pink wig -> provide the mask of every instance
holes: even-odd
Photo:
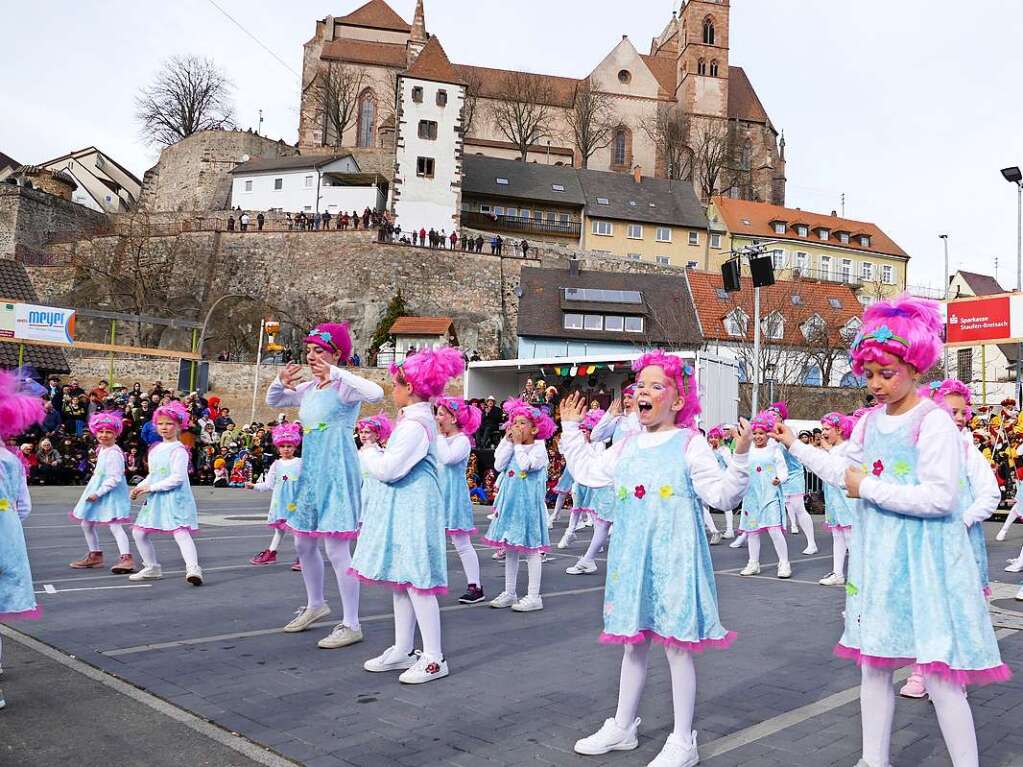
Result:
[[[942,350],[942,325],[936,303],[902,294],[894,300],[876,303],[865,310],[863,317],[863,325],[852,344],[851,351],[853,372],[857,375],[862,375],[866,363],[890,364],[892,356],[898,358],[921,373],[929,369],[939,358]]]
[[[271,429],[271,433],[272,441],[275,446],[290,445],[297,447],[302,443],[302,428],[297,422],[288,422],[277,425]]]
[[[961,396],[965,403],[964,413],[968,422],[972,417],[972,392],[969,387],[958,379],[952,378],[941,381],[934,381],[918,390],[919,396],[931,399],[944,408],[946,396]]]
[[[544,411],[532,406],[517,398],[510,398],[503,403],[502,409],[506,416],[505,430],[509,429],[516,417],[522,416],[528,419],[537,430],[537,439],[545,440],[551,437],[556,431],[556,425],[549,415]]]
[[[660,367],[675,386],[676,390],[683,399],[683,408],[676,414],[675,421],[676,425],[685,428],[694,428],[696,416],[701,412],[699,397],[694,376],[695,372],[690,362],[673,355],[667,354],[661,350],[654,350],[643,355],[632,363],[632,370],[638,374],[646,367]]]
[[[359,420],[357,424],[358,429],[366,428],[375,433],[380,443],[385,444],[393,432],[394,425],[385,413],[382,412],[375,415],[365,418]]]
[[[348,360],[351,355],[352,344],[347,323],[320,323],[304,339],[304,343],[316,345],[325,351],[339,355],[340,360]]]
[[[708,431],[707,436],[708,439],[713,438],[721,439],[725,439],[725,435],[724,431],[720,425],[718,425],[713,427]]]
[[[471,437],[478,429],[482,420],[482,413],[478,407],[467,404],[462,397],[441,397],[436,402],[437,407],[442,407],[450,412],[454,417],[460,431],[467,436]]]
[[[448,381],[464,372],[464,363],[461,353],[456,349],[447,347],[436,350],[423,350],[405,358],[402,363],[390,366],[390,373],[395,382],[402,384],[411,384],[413,393],[426,400],[441,395]]]
[[[0,371],[0,438],[4,439],[21,434],[30,426],[43,420],[45,413],[42,399],[31,395],[24,391],[18,377],[5,371]]]
[[[825,424],[839,430],[843,439],[847,440],[850,436],[855,423],[853,418],[838,412],[832,412],[825,415],[820,419],[822,424]]]
[[[174,400],[165,405],[157,408],[154,412],[152,418],[152,422],[155,426],[159,418],[169,418],[177,423],[180,430],[187,429],[190,424],[190,417],[188,412],[181,402]]]
[[[750,426],[751,430],[761,430],[767,432],[773,432],[779,421],[779,415],[773,410],[770,409],[759,412],[750,422]]]
[[[789,411],[785,402],[776,402],[769,405],[767,409],[777,413],[781,420],[787,420],[789,416]]]
[[[121,434],[123,430],[123,414],[118,410],[113,412],[98,412],[89,418],[88,425],[89,431],[94,435],[101,429],[108,429],[112,431],[117,435]]]
[[[587,411],[580,424],[579,428],[592,431],[604,416],[606,411],[599,409],[593,410]]]
[[[623,397],[635,397],[637,387],[636,383],[631,383],[626,386],[622,389],[622,393]]]

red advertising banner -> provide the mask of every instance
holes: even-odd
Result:
[[[997,296],[948,302],[947,309],[946,342],[950,344],[983,343],[998,342],[1012,337],[1010,295],[999,295]]]

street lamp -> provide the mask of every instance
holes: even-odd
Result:
[[[1006,181],[1016,184],[1018,201],[1017,230],[1017,277],[1016,292],[1023,292],[1023,173],[1017,165],[1001,169],[1001,174]],[[1023,344],[1017,343],[1016,377],[1014,393],[1018,408],[1021,401],[1021,357],[1023,357]]]
[[[944,246],[944,273],[943,299],[947,306],[949,296],[949,267],[948,244],[948,234],[940,234],[939,237],[943,242]],[[949,379],[949,366],[947,349],[943,347],[943,365],[945,378]]]

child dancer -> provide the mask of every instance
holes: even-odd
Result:
[[[495,468],[504,474],[495,506],[496,518],[490,525],[481,542],[505,552],[505,588],[489,605],[495,608],[511,607],[514,611],[525,612],[544,609],[540,593],[542,560],[540,555],[550,549],[546,523],[545,493],[548,458],[545,440],[552,436],[556,428],[554,422],[545,412],[518,399],[508,399],[502,407],[507,418],[506,435],[495,450]],[[517,591],[518,564],[521,553],[527,554],[528,586],[527,596],[518,600]]]
[[[364,582],[389,585],[393,589],[395,643],[376,658],[366,661],[363,668],[372,672],[403,670],[398,681],[408,684],[421,684],[448,676],[449,670],[442,650],[440,614],[437,595],[447,593],[445,506],[437,469],[437,426],[429,400],[441,395],[447,382],[465,370],[461,355],[456,349],[424,350],[389,368],[394,383],[392,397],[401,415],[385,449],[370,445],[361,459],[369,474],[383,486],[371,496],[364,510],[362,530],[349,572]],[[418,623],[424,649],[417,659],[414,649],[415,627]]]
[[[1002,662],[966,529],[958,512],[957,483],[961,475],[962,443],[950,416],[930,400],[922,399],[916,391],[918,377],[938,360],[942,350],[942,324],[935,303],[904,296],[866,308],[861,329],[852,345],[852,371],[865,376],[868,388],[881,406],[869,412],[855,425],[848,450],[836,457],[799,442],[788,428],[779,424],[776,435],[811,471],[832,484],[844,483],[849,497],[862,499],[850,553],[844,633],[835,651],[837,656],[856,660],[861,667],[862,766],[887,767],[894,710],[893,668],[919,663],[954,767],[977,767],[978,751],[972,715],[963,685],[1005,681],[1012,673]]]
[[[707,440],[712,449],[716,460],[722,471],[727,470],[732,454],[731,450],[724,444],[725,432],[721,426],[715,426],[707,433]],[[720,536],[725,539],[731,539],[735,538],[734,529],[734,509],[729,509],[722,510],[726,525],[725,532]]]
[[[650,641],[664,645],[671,675],[675,726],[652,767],[681,767],[695,765],[699,760],[695,733],[692,728],[696,688],[693,654],[708,648],[727,648],[736,636],[720,624],[711,556],[701,522],[701,502],[719,508],[735,507],[748,482],[746,467],[749,436],[745,426],[740,426],[735,458],[725,473],[721,471],[706,440],[695,431],[693,422],[700,409],[692,367],[685,361],[656,350],[632,363],[639,376],[636,399],[643,430],[599,455],[588,449],[577,425],[583,414],[583,400],[572,394],[562,406],[563,437],[561,445],[574,475],[589,484],[613,486],[615,502],[610,513],[616,530],[609,547],[601,642],[624,644],[617,712],[594,734],[575,743],[576,753],[594,755],[637,748],[638,708],[646,677]]]
[[[119,412],[99,412],[89,418],[88,427],[97,440],[98,448],[94,473],[70,516],[73,521],[80,523],[88,546],[88,552],[84,558],[70,563],[72,569],[85,569],[103,566],[103,556],[96,530],[96,526],[108,526],[119,551],[119,561],[110,569],[113,574],[126,574],[134,572],[135,568],[128,537],[122,526],[131,523],[131,502],[125,476],[125,457],[116,441],[123,428],[123,415]]]
[[[606,488],[591,488],[575,481],[572,489],[573,507],[570,513],[568,526],[562,538],[556,546],[560,549],[564,549],[573,544],[577,537],[576,533],[584,521],[594,513],[594,507],[598,500],[600,495],[607,495]],[[592,436],[593,429],[605,416],[604,410],[592,409],[587,411],[579,427],[587,440],[594,450],[599,452],[605,449],[605,441],[595,441]],[[594,569],[586,572],[595,572],[595,564]]]
[[[611,525],[609,515],[614,503],[614,490],[609,486],[585,488],[589,513],[593,520],[594,532],[587,550],[577,562],[566,569],[566,573],[572,575],[592,574],[597,571],[596,556],[608,540]],[[595,455],[605,451],[605,443],[593,440],[592,433],[586,429],[596,420],[600,421],[598,415],[602,412],[590,410],[584,417],[578,428],[588,440],[588,445]],[[632,432],[618,432],[622,435],[618,440],[625,439]]]
[[[336,366],[350,357],[352,345],[347,324],[324,323],[319,325],[305,337],[306,359],[313,377],[313,381],[301,381],[301,366],[290,363],[268,389],[266,400],[270,406],[299,407],[299,419],[304,429],[303,470],[298,482],[296,508],[285,525],[294,536],[307,596],[306,604],[283,630],[288,633],[303,632],[331,612],[324,599],[324,567],[318,544],[319,537],[324,539],[327,556],[335,573],[342,601],[342,621],[317,644],[321,649],[335,649],[362,641],[363,635],[359,619],[359,582],[347,572],[351,564],[351,540],[357,537],[361,507],[361,472],[352,434],[362,402],[377,403],[383,400],[383,389],[378,385]]]
[[[128,577],[133,581],[162,579],[162,569],[157,559],[155,548],[150,538],[151,533],[171,534],[177,544],[186,568],[186,581],[194,586],[203,585],[203,574],[198,562],[197,550],[191,536],[198,530],[197,510],[188,475],[189,453],[179,440],[181,431],[190,425],[189,413],[179,401],[172,401],[155,410],[152,421],[161,440],[151,448],[148,455],[149,475],[129,493],[131,500],[147,496],[133,526],[133,536],[142,559],[143,568]]]
[[[805,475],[802,464],[787,450],[781,449],[786,463],[788,475],[782,486],[782,491],[785,501],[785,507],[790,524],[792,534],[798,534],[802,528],[808,544],[801,554],[812,555],[818,552],[812,520],[805,507],[805,494],[806,490]],[[781,421],[788,419],[788,410],[786,402],[776,402],[767,409],[774,412]]]
[[[766,531],[770,536],[779,560],[777,577],[783,579],[791,577],[791,567],[784,533],[785,519],[784,501],[781,488],[787,477],[787,465],[780,448],[768,439],[768,434],[773,432],[777,423],[783,423],[773,411],[768,410],[760,413],[750,424],[754,446],[749,450],[750,481],[748,490],[742,501],[740,528],[747,536],[748,562],[739,575],[751,576],[760,574],[761,533]]]
[[[21,434],[32,425],[43,420],[45,414],[42,399],[21,390],[20,382],[15,375],[0,370],[0,621],[4,622],[15,619],[34,619],[41,616],[41,608],[37,606],[22,524],[31,511],[31,501],[27,485],[26,473],[19,458],[2,446],[9,437]],[[0,690],[0,709],[5,707],[4,691]],[[2,673],[2,637],[0,637],[0,673]]]
[[[566,465],[565,466],[554,489],[556,495],[555,508],[549,516],[547,524],[549,530],[553,528],[567,499],[570,495],[574,486],[574,480]]]
[[[824,486],[825,510],[825,527],[830,530],[833,540],[833,570],[818,582],[822,585],[829,586],[844,586],[846,582],[845,577],[845,560],[848,550],[855,517],[855,501],[847,497],[843,485],[835,486],[825,481]],[[828,447],[830,456],[840,456],[845,454],[853,427],[853,419],[840,413],[833,412],[821,417],[822,433],[822,440]]]
[[[274,530],[273,537],[268,548],[252,558],[249,562],[254,565],[274,564],[277,560],[277,553],[290,515],[297,510],[297,491],[303,460],[295,455],[302,438],[302,431],[299,423],[289,422],[271,428],[272,440],[278,451],[279,456],[266,473],[263,481],[259,483],[246,483],[245,488],[259,492],[273,491],[266,525]]]
[[[472,503],[469,496],[466,475],[468,462],[472,446],[471,439],[480,426],[482,414],[479,408],[468,404],[461,397],[442,397],[436,401],[436,420],[440,435],[436,443],[438,458],[440,462],[440,476],[446,511],[446,531],[460,559],[467,581],[467,590],[459,599],[459,603],[470,604],[481,602],[486,599],[481,584],[479,558],[471,542],[471,535],[477,531],[474,523]]]
[[[362,511],[360,515],[360,520],[370,500],[383,490],[383,484],[372,475],[365,464],[365,458],[385,448],[394,428],[393,424],[385,413],[381,412],[375,415],[361,419],[357,423],[357,432],[362,446],[359,453],[360,464],[362,468],[362,482],[361,493]]]

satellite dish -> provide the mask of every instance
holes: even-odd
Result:
[[[242,163],[246,162],[250,160],[250,156],[247,154],[242,154],[240,160]]]

